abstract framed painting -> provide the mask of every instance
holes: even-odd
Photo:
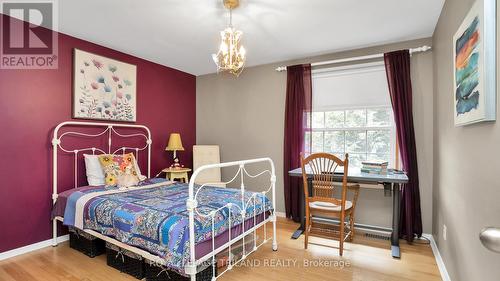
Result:
[[[136,66],[80,50],[74,48],[73,83],[73,118],[130,122],[136,122]]]
[[[496,0],[478,0],[473,5],[471,9],[463,21],[453,38],[454,104],[454,118],[455,126],[459,126],[486,121],[494,121],[496,118],[496,4]]]

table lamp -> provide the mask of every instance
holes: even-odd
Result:
[[[167,151],[173,151],[173,159],[174,163],[173,163],[172,167],[177,168],[181,167],[181,165],[176,153],[176,151],[184,151],[184,148],[182,144],[181,137],[179,133],[171,133],[169,139],[167,147],[164,149]]]

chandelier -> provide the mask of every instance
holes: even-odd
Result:
[[[241,31],[235,29],[232,24],[232,10],[239,6],[239,0],[223,0],[224,5],[229,11],[230,18],[228,27],[220,32],[221,42],[218,52],[212,55],[212,57],[217,67],[217,72],[226,71],[231,73],[236,76],[240,75],[244,67],[245,61],[245,56],[246,52],[240,41],[243,34]]]

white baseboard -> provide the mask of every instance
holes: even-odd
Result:
[[[432,234],[423,234],[422,236],[428,239],[429,239],[432,250],[434,255],[443,281],[451,281],[451,279],[449,275],[443,260],[440,254],[439,250]]]
[[[286,216],[285,212],[275,212],[276,216],[279,217],[285,218]]]
[[[25,246],[0,253],[0,261],[30,252],[41,249],[47,247],[52,246],[52,239],[48,239],[48,240],[43,241]],[[61,243],[65,241],[69,240],[69,235],[62,235],[64,236],[59,236],[57,239],[57,243]]]

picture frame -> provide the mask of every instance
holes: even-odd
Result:
[[[137,118],[137,66],[95,54],[81,50],[75,48],[73,56],[73,85],[72,108],[72,117],[76,119],[104,120],[109,121],[132,122],[136,122]]]
[[[453,37],[453,61],[454,117],[455,126],[462,126],[480,122],[496,120],[496,0],[478,0],[473,5]]]

